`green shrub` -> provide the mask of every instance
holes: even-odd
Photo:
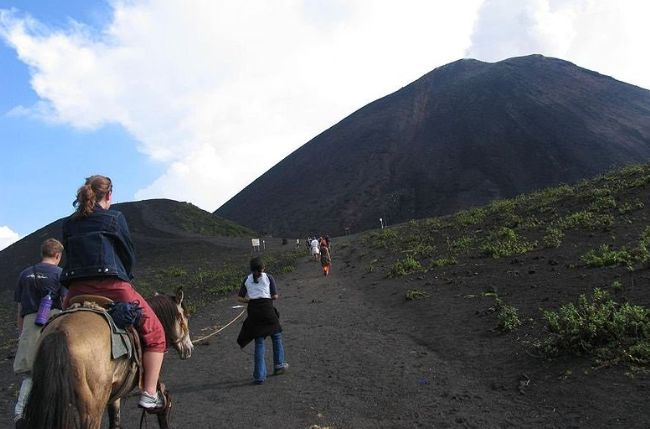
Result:
[[[544,225],[544,221],[543,221],[539,219],[534,215],[530,215],[523,218],[520,218],[519,226],[523,228],[531,229],[536,228],[538,228]]]
[[[398,237],[397,233],[394,229],[388,228],[384,228],[377,234],[376,241],[378,246],[385,248],[390,248],[394,243]]]
[[[645,186],[649,184],[650,184],[650,175],[646,175],[634,179],[628,182],[628,188],[644,187]]]
[[[418,243],[416,246],[408,251],[410,253],[415,257],[419,257],[422,258],[431,256],[434,252],[435,251],[435,247],[431,245],[423,243]]]
[[[607,244],[603,244],[599,249],[591,250],[580,258],[590,267],[600,267],[618,265],[624,264],[629,266],[633,263],[633,259],[630,253],[624,248],[620,250],[615,250],[611,248]]]
[[[291,251],[283,252],[267,253],[264,257],[264,261],[268,272],[281,272],[286,273],[295,271],[296,261],[304,257],[304,252],[300,250],[293,250]]]
[[[511,332],[522,324],[518,316],[518,312],[516,307],[504,303],[500,298],[496,298],[496,302],[497,328],[504,332]]]
[[[420,290],[414,289],[410,289],[406,291],[405,296],[406,300],[421,300],[430,297],[430,294],[426,292]]]
[[[639,262],[646,262],[650,258],[649,254],[650,240],[650,227],[646,227],[640,237],[638,246],[639,252]]]
[[[611,299],[608,292],[597,288],[590,299],[584,294],[580,295],[576,304],[572,303],[563,305],[556,311],[547,310],[543,312],[550,335],[543,343],[543,351],[550,355],[566,352],[576,354],[592,353],[602,348],[606,349],[609,355],[619,355],[624,353],[625,347],[647,339],[650,332],[650,314],[647,308],[626,303],[621,305]]]
[[[492,214],[499,214],[510,213],[514,211],[517,207],[517,202],[513,199],[501,199],[499,200],[494,200],[487,206],[487,210]]]
[[[550,248],[556,248],[560,246],[564,237],[564,234],[562,230],[556,227],[547,227],[546,232],[543,238],[543,242],[545,247]]]
[[[433,267],[439,267],[453,265],[457,264],[457,262],[456,258],[452,257],[449,257],[445,258],[439,258],[432,261],[431,260],[430,266]]]
[[[578,228],[583,228],[593,230],[595,230],[611,226],[614,222],[613,216],[606,214],[599,214],[589,211],[584,210],[577,212],[568,215],[558,221],[558,225],[561,229],[566,230]]]
[[[645,365],[650,364],[650,341],[646,340],[642,340],[630,346],[629,350],[628,359],[634,363]]]
[[[630,212],[644,208],[644,203],[640,200],[638,198],[631,202],[623,202],[623,203],[619,205],[618,210],[620,214],[626,214]]]
[[[391,269],[391,277],[397,277],[405,275],[415,271],[418,271],[422,269],[421,263],[410,256],[406,256],[402,261],[396,261]]]
[[[445,226],[444,222],[441,219],[437,218],[426,218],[428,219],[424,219],[421,223],[422,227],[431,230],[438,230],[444,227]]]
[[[520,216],[514,213],[510,212],[501,213],[496,215],[495,216],[496,223],[500,225],[505,227],[516,228],[520,226],[524,223],[524,219]]]
[[[454,219],[458,225],[465,226],[476,224],[479,223],[484,219],[486,214],[484,208],[471,208],[473,209],[464,210],[457,212]]]
[[[496,258],[514,255],[515,254],[525,253],[535,248],[536,243],[531,243],[519,238],[513,229],[506,227],[501,227],[500,229],[490,234],[486,241],[481,245],[481,249],[484,254]]]
[[[596,212],[601,211],[612,209],[618,207],[615,198],[610,195],[606,196],[599,196],[590,204],[589,209]]]
[[[460,252],[466,252],[472,249],[475,241],[472,237],[468,236],[462,236],[453,241],[452,242],[448,236],[447,239],[448,247],[451,251]]]
[[[562,185],[554,187],[546,188],[539,192],[531,194],[531,199],[538,201],[540,206],[550,205],[554,204],[563,199],[574,195],[575,191],[573,187],[568,185]]]
[[[206,293],[214,295],[223,295],[239,289],[241,285],[242,279],[246,276],[247,272],[244,267],[232,265],[226,265],[219,270],[213,271],[202,271],[200,274],[200,281],[203,286],[203,289]]]

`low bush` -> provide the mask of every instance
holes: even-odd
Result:
[[[614,218],[609,214],[598,214],[591,211],[584,210],[578,212],[572,213],[564,217],[557,222],[557,226],[564,230],[568,230],[578,228],[583,228],[593,230],[602,229],[611,226],[614,222]]]
[[[564,237],[564,232],[560,229],[556,227],[548,227],[545,234],[543,238],[543,243],[546,248],[558,248],[561,244]]]
[[[521,239],[512,228],[502,227],[500,229],[490,234],[486,241],[481,246],[481,251],[485,254],[497,258],[518,254],[525,253],[535,248],[536,244]]]
[[[445,258],[439,258],[432,261],[431,260],[430,266],[433,267],[439,267],[453,265],[457,264],[457,262],[456,258],[452,257],[449,257]]]
[[[482,208],[474,208],[460,211],[454,216],[454,220],[461,226],[466,226],[476,224],[481,222],[485,218],[486,214],[485,210]]]
[[[379,247],[388,248],[392,246],[392,245],[398,237],[397,233],[394,229],[388,228],[384,228],[377,234],[376,239],[377,244]]]
[[[449,250],[455,252],[467,252],[472,249],[475,244],[475,240],[469,236],[462,236],[453,241],[447,236],[447,242]]]
[[[618,210],[620,214],[625,214],[629,213],[633,211],[639,210],[644,208],[644,203],[640,200],[638,198],[630,202],[624,202],[619,205]]]
[[[590,267],[599,267],[619,265],[626,265],[630,266],[633,262],[633,257],[625,248],[621,248],[621,250],[615,250],[606,244],[602,244],[600,248],[591,250],[580,258]]]
[[[580,295],[576,303],[563,304],[557,311],[547,310],[543,312],[550,335],[542,343],[542,351],[548,355],[555,355],[563,353],[568,353],[580,355],[593,353],[603,356],[614,356],[618,358],[633,356],[632,349],[639,360],[649,358],[647,342],[650,332],[650,313],[647,308],[627,303],[619,304],[612,300],[608,292],[597,288],[593,292],[592,297],[588,298],[585,294]],[[625,351],[629,348],[630,352]]]
[[[405,294],[406,301],[407,300],[420,300],[425,299],[430,297],[430,294],[426,292],[420,290],[414,289],[409,289]]]
[[[390,276],[395,277],[403,276],[405,275],[422,269],[421,263],[410,256],[406,256],[403,260],[396,261],[391,269]]]
[[[615,198],[610,195],[604,196],[599,196],[590,204],[589,209],[596,212],[609,210],[618,207]]]
[[[518,315],[518,310],[514,306],[506,304],[499,298],[496,298],[496,304],[497,328],[504,332],[510,332],[519,327],[522,323]]]

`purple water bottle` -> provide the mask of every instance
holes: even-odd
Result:
[[[42,298],[40,302],[38,311],[34,323],[38,326],[43,326],[47,322],[49,318],[49,314],[51,309],[53,300],[49,291],[48,290],[48,294]]]

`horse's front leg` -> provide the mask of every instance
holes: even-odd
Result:
[[[119,398],[113,402],[108,404],[107,408],[109,421],[109,429],[121,429],[120,420],[121,420],[120,411],[120,400]]]

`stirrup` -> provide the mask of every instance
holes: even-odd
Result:
[[[163,404],[161,407],[153,408],[142,408],[145,412],[152,414],[158,414],[165,413],[169,409],[170,409],[172,405],[171,396],[169,392],[166,388],[164,384],[159,382],[158,385],[157,393],[162,400]]]

